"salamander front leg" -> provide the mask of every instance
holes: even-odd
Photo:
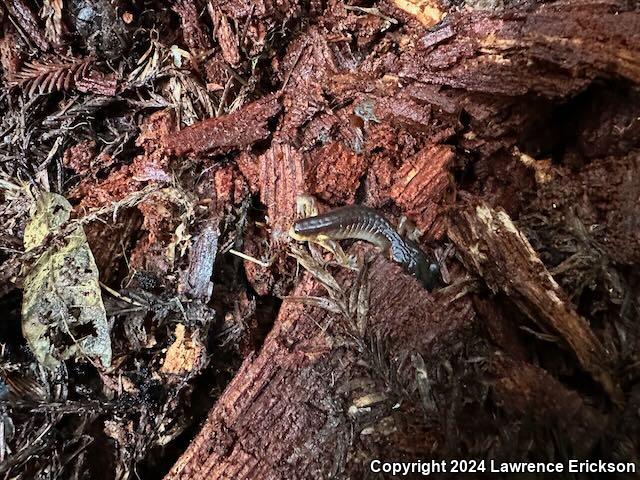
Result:
[[[338,265],[355,270],[359,269],[357,259],[354,257],[348,256],[341,247],[338,242],[325,235],[304,236],[297,234],[292,226],[289,232],[290,237],[299,241],[305,241],[309,244],[309,249],[313,257],[319,262],[324,264],[326,263],[319,251],[313,245],[318,245],[333,254],[335,261]],[[299,218],[304,218],[315,217],[319,213],[315,197],[308,195],[298,195],[296,198],[296,213]]]
[[[346,254],[338,242],[327,237],[319,236],[312,242],[319,245],[328,251],[333,254],[335,262],[340,266],[358,271],[359,269],[357,258]]]

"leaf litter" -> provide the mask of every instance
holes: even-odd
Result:
[[[626,457],[638,448],[638,285],[637,150],[639,145],[638,13],[625,1],[567,2],[474,2],[406,1],[340,2],[181,0],[173,3],[48,0],[36,4],[3,1],[0,59],[3,68],[0,128],[0,308],[7,319],[0,328],[0,474],[12,478],[161,478],[196,437],[183,460],[196,476],[202,466],[238,461],[236,445],[270,445],[253,449],[256,461],[282,479],[312,471],[361,478],[369,456],[448,457],[463,450],[475,455],[557,460],[571,452]],[[437,249],[453,237],[447,218],[461,218],[461,205],[480,199],[497,212],[501,206],[528,240],[560,290],[563,309],[576,312],[607,352],[607,372],[625,397],[618,411],[564,341],[512,294],[509,276],[465,260],[475,247],[495,265],[506,226],[486,246],[457,237],[456,255],[443,260],[449,286],[431,296],[415,290],[382,259],[368,261],[356,273],[329,266],[317,251],[290,258],[285,234],[295,214],[294,199],[301,193],[315,194],[326,208],[361,202],[395,219],[405,214],[425,232],[422,246]],[[308,378],[275,375],[285,388],[262,390],[252,397],[253,417],[229,402],[243,376],[260,362],[280,372],[290,372],[291,351],[302,353]],[[294,417],[302,433],[316,432],[318,412],[343,411],[321,430],[335,454],[329,467],[324,455],[295,453],[301,472],[280,456],[289,446],[280,425]],[[321,353],[296,350],[320,330],[334,345]],[[50,214],[29,213],[27,189],[42,191]],[[213,405],[231,405],[222,420],[195,437]],[[288,320],[294,328],[276,340],[287,348],[270,350],[279,327]],[[285,299],[296,300],[302,315],[291,320]],[[268,424],[275,400],[288,413]],[[316,285],[296,298],[291,293],[310,278]],[[525,269],[508,257],[504,263],[521,274]],[[540,287],[539,275],[526,276],[531,287]],[[25,336],[21,327],[21,304],[25,304]],[[251,257],[271,260],[258,264],[243,260]]]
[[[22,329],[32,351],[41,364],[52,370],[56,369],[62,361],[76,357],[84,357],[99,362],[107,369],[111,364],[112,356],[109,325],[102,300],[97,267],[82,226],[77,226],[73,231],[69,232],[61,242],[48,247],[29,269],[24,281],[24,294],[22,312]],[[24,243],[26,252],[43,245],[49,235],[54,233],[69,221],[72,209],[70,203],[62,196],[44,191],[36,200],[33,212],[25,228]]]

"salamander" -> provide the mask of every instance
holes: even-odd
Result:
[[[406,272],[417,278],[428,291],[432,291],[438,281],[440,270],[438,264],[431,261],[415,242],[402,237],[384,217],[374,209],[364,206],[354,205],[334,209],[326,213],[301,219],[295,222],[290,231],[290,236],[296,240],[314,242],[322,245],[329,241],[348,239],[357,239],[366,241],[380,248],[395,262],[404,268]]]

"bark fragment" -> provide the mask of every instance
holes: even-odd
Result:
[[[27,5],[23,0],[3,0],[4,5],[17,28],[42,51],[46,51],[50,49],[50,43],[46,38],[39,25],[36,17]]]
[[[165,143],[167,151],[176,155],[212,153],[223,153],[231,150],[244,148],[260,140],[266,139],[271,133],[267,127],[267,122],[279,112],[281,108],[277,95],[269,95],[269,96],[252,103],[246,105],[234,112],[217,118],[211,118],[194,124],[168,138]]]
[[[179,0],[171,7],[180,17],[182,28],[182,32],[185,42],[190,49],[194,52],[202,51],[211,48],[211,44],[209,36],[205,33],[202,25],[199,19],[198,9],[194,0]]]
[[[160,372],[166,374],[170,379],[196,375],[206,362],[206,357],[205,348],[195,332],[187,332],[184,324],[177,324],[175,331],[175,340],[168,349],[161,368]]]
[[[230,24],[228,17],[217,10],[212,16],[212,20],[216,26],[216,37],[220,46],[224,60],[232,66],[237,65],[241,60],[238,43],[238,39]]]
[[[260,199],[267,209],[268,222],[272,229],[272,238],[277,241],[286,240],[289,227],[296,218],[296,196],[305,193],[304,168],[304,160],[301,153],[288,144],[274,143],[268,151],[259,157],[260,179]]]
[[[183,274],[180,291],[188,296],[202,301],[206,303],[210,299],[213,287],[211,279],[218,248],[219,230],[217,218],[210,218],[205,224],[202,230],[195,238],[189,256],[189,266]]]
[[[314,151],[310,159],[308,168],[306,169],[310,193],[334,205],[347,204],[354,204],[356,192],[360,184],[360,180],[367,167],[367,162],[363,155],[359,155],[355,153],[341,142],[333,142]]]
[[[75,187],[71,193],[72,197],[82,199],[77,210],[95,208],[119,201],[133,193],[145,182],[156,182],[160,183],[169,182],[171,178],[168,172],[169,159],[162,147],[165,140],[176,126],[170,111],[162,111],[151,114],[140,127],[141,132],[136,141],[136,145],[144,150],[144,154],[136,156],[131,164],[124,165],[110,174],[107,178],[101,181],[92,178],[88,178]]]
[[[391,197],[416,224],[424,232],[429,232],[433,238],[440,238],[444,232],[444,223],[437,220],[440,212],[439,204],[443,199],[446,192],[451,186],[449,168],[454,156],[450,147],[441,145],[434,145],[423,148],[414,158],[407,159],[395,175],[395,179],[390,191]]]

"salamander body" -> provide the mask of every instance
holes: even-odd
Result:
[[[366,241],[373,244],[383,250],[395,262],[403,267],[406,272],[416,277],[428,291],[432,290],[436,284],[439,276],[439,268],[437,263],[431,262],[415,242],[402,237],[384,217],[372,208],[355,205],[338,208],[316,216],[301,219],[295,222],[291,230],[290,234],[295,240],[320,242],[328,240],[357,239]]]

